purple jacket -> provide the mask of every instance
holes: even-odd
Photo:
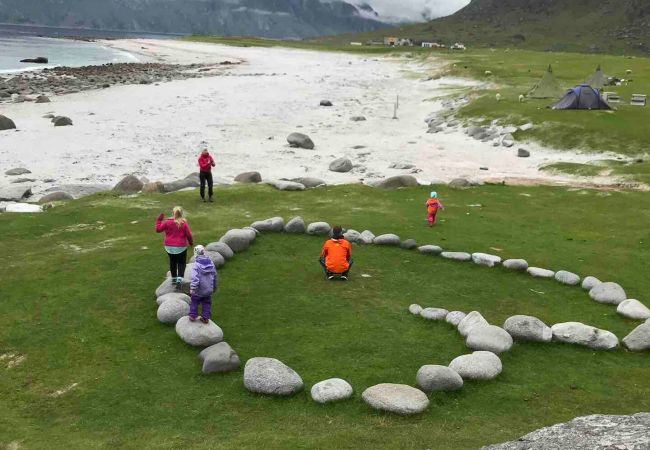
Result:
[[[198,256],[195,261],[191,273],[190,289],[194,295],[201,297],[211,296],[214,291],[216,291],[218,274],[212,261],[207,256]]]

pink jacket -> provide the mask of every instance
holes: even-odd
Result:
[[[193,246],[193,238],[188,225],[185,221],[179,228],[173,219],[163,220],[165,215],[161,214],[156,221],[156,233],[165,233],[164,245],[172,247],[182,247]]]

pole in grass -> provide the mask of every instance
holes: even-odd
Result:
[[[397,95],[396,101],[394,104],[394,113],[393,118],[394,120],[398,119],[397,115],[397,111],[399,107],[399,95]]]

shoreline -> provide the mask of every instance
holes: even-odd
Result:
[[[98,42],[111,48],[131,53],[150,62],[123,66],[127,68],[161,68],[162,76],[142,85],[135,75],[107,88],[97,88],[98,80],[75,93],[63,87],[50,103],[3,103],[3,113],[15,121],[19,131],[0,131],[0,174],[11,168],[24,167],[33,172],[26,182],[37,196],[58,185],[114,185],[128,174],[153,180],[177,180],[194,171],[199,149],[205,142],[217,161],[215,176],[228,184],[240,173],[258,170],[264,179],[320,178],[328,184],[366,183],[398,175],[412,175],[425,183],[442,184],[461,177],[475,184],[497,180],[526,180],[526,184],[598,186],[608,189],[645,187],[606,177],[587,178],[541,172],[539,166],[556,162],[589,162],[604,158],[604,154],[567,152],[544,148],[534,143],[515,142],[509,149],[499,144],[509,127],[489,126],[483,139],[466,135],[468,128],[444,116],[453,115],[454,100],[480,86],[478,81],[447,77],[430,77],[443,63],[432,58],[423,62],[392,55],[355,55],[280,48],[231,47],[182,41],[133,39]],[[290,148],[285,137],[294,132],[306,133],[317,143],[314,150]],[[61,71],[59,78],[81,83],[78,76],[91,78],[101,65]],[[349,158],[353,170],[343,173],[329,171],[330,163],[339,158]],[[67,127],[53,127],[43,115],[69,116],[75,125]],[[164,75],[167,66],[193,75],[172,79]],[[15,186],[13,178],[0,176],[0,188]],[[525,147],[530,153],[530,158],[517,158],[518,147]],[[397,120],[392,119],[397,94],[401,97]],[[321,99],[333,102],[331,107],[318,106]],[[106,76],[116,78],[109,65]],[[430,133],[432,121],[439,130]]]

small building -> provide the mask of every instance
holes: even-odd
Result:
[[[396,46],[398,42],[398,38],[396,37],[385,37],[384,40],[384,45],[389,46]]]
[[[360,42],[350,42],[350,45],[353,46],[361,46],[364,45]]]
[[[414,44],[413,40],[412,40],[408,38],[400,38],[402,39],[398,39],[397,44],[399,46],[413,46]]]
[[[449,49],[454,50],[466,50],[466,46],[464,44],[460,43],[455,43],[449,47],[451,48]]]

